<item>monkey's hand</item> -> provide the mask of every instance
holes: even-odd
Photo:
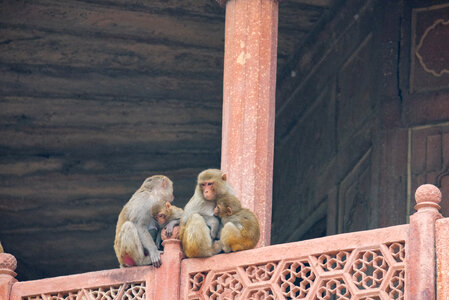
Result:
[[[156,251],[150,251],[149,254],[151,262],[151,264],[157,268],[159,268],[161,266],[161,262],[160,253],[156,248]]]
[[[169,223],[165,228],[165,232],[167,237],[170,238],[172,235],[174,226],[176,225]]]

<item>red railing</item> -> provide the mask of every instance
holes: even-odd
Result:
[[[442,220],[439,209],[441,194],[435,186],[425,185],[416,190],[417,211],[410,219],[410,224],[359,232],[336,235],[305,241],[276,245],[240,252],[218,255],[204,259],[183,259],[179,240],[166,240],[161,268],[142,267],[109,270],[19,283],[14,279],[15,259],[11,254],[0,254],[0,299],[52,300],[109,299],[266,299],[358,299],[362,300],[399,299],[449,299],[449,218]]]

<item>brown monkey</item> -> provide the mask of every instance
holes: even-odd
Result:
[[[170,202],[174,200],[173,191],[173,183],[168,177],[161,175],[156,175],[146,179],[140,188],[136,191],[128,202],[123,208],[119,215],[116,230],[114,248],[116,255],[121,267],[152,264],[156,267],[159,267],[161,263],[160,258],[160,254],[148,229],[157,227],[156,221],[151,217],[151,209],[156,203],[166,201]]]
[[[180,237],[185,255],[188,257],[204,257],[211,256],[219,252],[213,241],[217,236],[219,228],[219,220],[213,214],[216,203],[216,197],[223,195],[230,195],[234,194],[232,189],[226,181],[226,175],[217,169],[208,169],[199,174],[194,194],[185,207],[183,215],[181,219]]]
[[[161,203],[159,202],[154,205],[151,211],[152,217],[156,220],[159,225],[160,229],[157,235],[156,240],[156,244],[160,249],[161,241],[161,232],[165,227],[165,234],[167,237],[171,237],[173,232],[173,228],[179,224],[183,213],[183,209],[175,206],[168,202]]]
[[[213,213],[220,218],[223,225],[220,235],[220,245],[225,252],[245,250],[254,248],[259,240],[260,236],[260,229],[258,220],[254,213],[248,209],[242,208],[240,200],[233,195],[225,195],[217,198],[217,205]]]

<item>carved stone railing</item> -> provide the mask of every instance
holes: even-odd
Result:
[[[48,300],[147,299],[182,299],[186,300],[207,299],[355,299],[363,300],[400,299],[426,300],[431,299],[449,299],[449,219],[442,219],[439,211],[440,191],[432,185],[423,185],[416,191],[417,211],[410,219],[410,224],[331,236],[298,242],[276,245],[240,252],[218,255],[204,259],[182,259],[179,240],[164,240],[165,251],[163,255],[161,268],[143,267],[110,270],[31,281],[19,282],[15,280],[15,258],[9,254],[0,254],[0,299]]]
[[[218,255],[207,259],[190,259],[182,261],[181,288],[181,299],[332,299],[355,299],[403,299],[405,274],[405,249],[407,241],[407,225],[332,236],[299,242],[270,246],[249,251]]]
[[[32,281],[18,282],[14,281],[15,258],[9,254],[0,254],[0,299],[22,300],[89,300],[102,299],[106,300],[117,299],[139,300],[152,299],[179,299],[179,283],[180,263],[182,255],[179,240],[170,239],[163,242],[165,251],[162,257],[162,267],[156,268],[150,266],[116,269],[65,276]],[[12,263],[1,265],[2,258],[7,259]]]

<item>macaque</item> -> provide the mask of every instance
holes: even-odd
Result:
[[[180,228],[180,237],[184,253],[188,257],[206,257],[214,255],[220,251],[217,247],[217,243],[213,243],[218,234],[220,222],[214,215],[214,209],[216,205],[216,198],[219,196],[233,195],[234,193],[231,187],[226,181],[226,175],[217,169],[208,169],[199,174],[194,194],[185,207],[183,215],[181,219]]]
[[[161,264],[160,253],[149,231],[149,228],[157,228],[156,222],[151,215],[151,210],[154,205],[159,202],[172,202],[174,198],[173,193],[173,183],[168,177],[161,175],[156,175],[146,179],[138,190],[134,193],[129,201],[125,204],[118,217],[114,247],[116,255],[121,267],[151,264],[156,267],[160,267]]]
[[[254,213],[248,209],[242,208],[240,200],[233,195],[225,195],[217,198],[217,205],[214,211],[214,215],[218,216],[223,224],[220,235],[220,240],[219,244],[224,252],[245,250],[254,248],[258,242],[260,237],[260,229],[258,220]]]
[[[184,210],[180,208],[173,205],[169,202],[165,202],[163,203],[157,203],[153,206],[151,211],[152,217],[156,220],[159,225],[160,230],[158,231],[156,239],[156,244],[160,249],[161,241],[161,232],[165,227],[165,234],[168,238],[172,236],[173,232],[173,228],[179,224]]]

